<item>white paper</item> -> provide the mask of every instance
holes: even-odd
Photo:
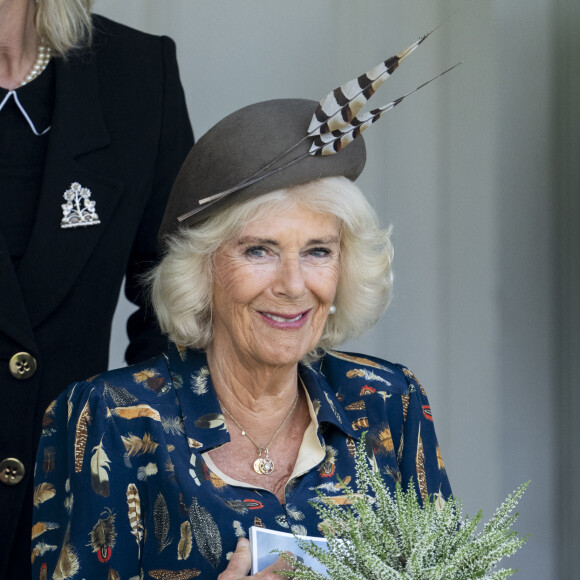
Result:
[[[298,558],[314,570],[325,575],[327,571],[323,565],[299,547],[293,534],[284,532],[266,529],[259,527],[253,526],[249,529],[252,560],[252,574],[255,574],[270,565],[274,563],[280,555],[272,550],[288,551],[291,552]],[[328,548],[326,538],[319,537],[303,536],[298,536],[300,539],[313,541],[318,546],[324,549]]]

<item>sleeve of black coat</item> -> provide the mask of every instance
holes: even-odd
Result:
[[[138,310],[128,318],[127,330],[130,343],[126,351],[126,360],[128,364],[139,362],[166,350],[168,340],[161,334],[143,288],[141,277],[148,270],[160,259],[160,249],[157,243],[157,234],[173,182],[185,157],[193,145],[193,135],[186,105],[185,98],[179,75],[174,41],[166,37],[161,37],[164,67],[164,87],[163,120],[160,137],[154,182],[154,190],[151,195],[136,236],[127,270],[125,293],[129,301],[138,306]]]

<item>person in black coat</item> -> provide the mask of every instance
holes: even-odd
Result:
[[[138,287],[139,276],[160,258],[156,236],[174,177],[194,141],[178,71],[174,43],[168,38],[145,34],[89,13],[91,0],[79,2],[57,1],[66,7],[75,5],[77,26],[68,37],[49,28],[53,0],[0,0],[0,525],[0,578],[24,578],[30,575],[30,534],[33,465],[37,443],[42,429],[42,416],[49,403],[72,382],[107,369],[111,324],[122,282],[126,275],[125,294],[138,308],[128,321],[129,346],[126,355],[127,363],[139,362],[164,350],[166,345]]]

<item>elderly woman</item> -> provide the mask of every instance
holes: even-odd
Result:
[[[138,308],[129,321],[130,346],[126,355],[128,362],[142,361],[166,349],[166,340],[144,304],[137,279],[161,256],[156,235],[174,179],[193,142],[172,40],[144,34],[90,13],[92,0],[0,0],[0,371],[1,375],[0,438],[0,578],[27,578],[30,574],[30,527],[34,460],[45,408],[68,383],[107,369],[111,325],[124,276],[127,296]]]
[[[90,578],[240,578],[249,574],[248,529],[253,526],[320,536],[320,521],[311,503],[319,491],[340,505],[347,501],[338,482],[354,477],[354,449],[363,432],[368,431],[368,456],[390,484],[412,481],[423,500],[430,494],[450,495],[449,485],[436,440],[429,404],[421,385],[407,368],[374,357],[335,351],[335,347],[371,327],[387,306],[392,279],[390,233],[380,228],[375,214],[354,182],[364,166],[365,148],[361,137],[335,155],[310,157],[305,132],[317,104],[313,101],[288,99],[259,103],[237,111],[212,128],[191,151],[175,183],[160,233],[168,251],[150,277],[153,303],[162,329],[173,342],[168,355],[74,384],[47,411],[38,459],[32,560],[36,574]],[[272,567],[255,577],[273,578]]]

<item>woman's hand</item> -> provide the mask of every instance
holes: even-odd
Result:
[[[218,580],[238,580],[244,578],[253,578],[263,580],[278,580],[282,577],[274,574],[274,571],[285,570],[292,570],[292,566],[281,557],[280,557],[270,566],[252,576],[248,576],[251,566],[250,542],[244,538],[240,538],[234,552],[226,569],[218,576]]]

